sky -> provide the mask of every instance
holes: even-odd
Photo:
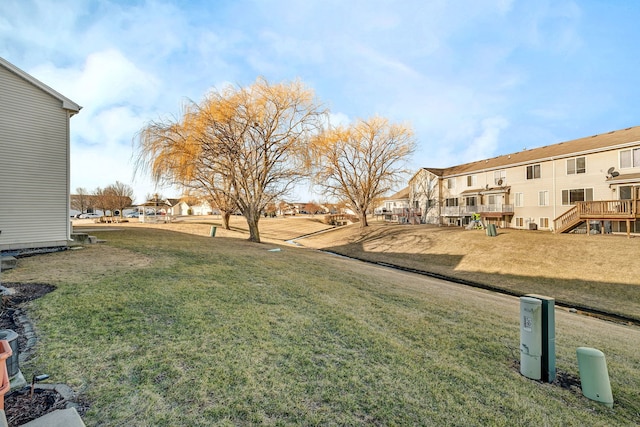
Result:
[[[150,121],[179,117],[182,106],[189,101],[200,102],[209,91],[229,85],[248,86],[261,76],[273,83],[301,80],[331,112],[334,122],[345,123],[378,115],[413,129],[418,146],[408,165],[413,172],[422,167],[446,167],[634,126],[640,125],[640,2],[621,0],[452,0],[83,0],[0,0],[0,56],[84,107],[71,121],[71,193],[80,186],[90,191],[120,181],[132,186],[137,203],[156,191],[166,197],[180,196],[176,189],[156,187],[146,173],[134,173],[135,134]],[[323,200],[304,184],[291,193],[291,201]]]

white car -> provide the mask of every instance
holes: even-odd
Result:
[[[84,219],[99,218],[102,216],[94,213],[84,213],[79,216],[80,219]]]

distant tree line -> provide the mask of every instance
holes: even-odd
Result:
[[[121,217],[124,209],[132,206],[133,200],[133,189],[129,185],[116,181],[116,183],[107,186],[103,188],[98,187],[92,192],[87,191],[84,187],[77,187],[75,193],[70,196],[70,205],[72,209],[80,211],[81,213],[94,212],[100,209],[103,213],[110,212],[112,216],[117,211]]]

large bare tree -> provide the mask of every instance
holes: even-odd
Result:
[[[338,200],[347,200],[360,219],[361,228],[368,226],[367,214],[375,201],[399,184],[408,170],[404,169],[405,162],[415,149],[415,143],[412,130],[402,125],[392,124],[385,118],[375,117],[365,120],[359,120],[347,127],[339,127],[328,130],[319,138],[315,147],[317,155],[317,170],[314,181],[326,196],[331,196]]]
[[[287,194],[297,182],[309,176],[309,143],[321,128],[324,113],[316,101],[313,92],[299,82],[272,84],[261,78],[249,87],[227,87],[221,91],[213,91],[199,104],[188,105],[180,119],[149,124],[140,132],[138,165],[150,168],[152,175],[157,182],[171,183],[208,193],[222,212],[227,203],[235,209],[239,209],[246,218],[251,241],[260,242],[258,222],[266,205]]]

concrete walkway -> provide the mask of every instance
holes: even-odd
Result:
[[[37,419],[21,425],[25,427],[84,427],[85,425],[75,408],[70,408],[53,411]]]

